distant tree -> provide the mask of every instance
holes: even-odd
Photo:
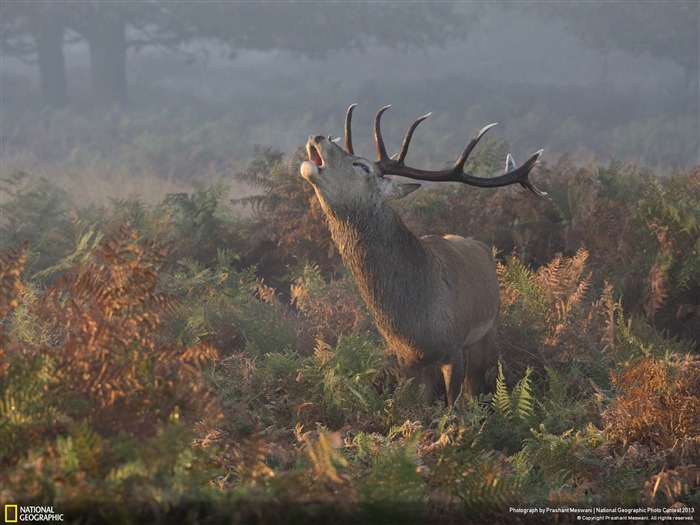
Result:
[[[696,0],[682,1],[664,1],[641,2],[635,1],[597,2],[555,2],[540,4],[535,4],[540,11],[563,20],[568,29],[592,49],[607,52],[618,50],[637,55],[643,55],[670,60],[684,68],[686,89],[698,78],[700,63],[697,52],[700,47],[700,3]]]
[[[126,62],[128,50],[152,46],[179,48],[194,41],[213,40],[226,46],[232,59],[240,49],[267,51],[281,49],[313,57],[323,57],[332,51],[357,49],[362,50],[374,45],[383,45],[403,49],[440,44],[455,36],[465,37],[464,8],[452,3],[434,2],[411,3],[342,1],[338,2],[181,2],[168,0],[131,2],[95,0],[89,2],[67,1],[36,2],[7,0],[9,17],[5,20],[3,7],[3,40],[9,50],[21,49],[24,55],[32,54],[44,31],[31,21],[41,18],[55,35],[53,47],[62,58],[61,44],[67,30],[87,41],[90,52],[94,102],[100,106],[125,105],[128,100]],[[56,68],[65,72],[65,62],[57,59]],[[46,73],[39,60],[42,78]],[[64,80],[63,99],[67,98]]]
[[[0,44],[4,55],[14,56],[26,62],[36,62],[39,69],[39,79],[43,101],[47,106],[60,107],[67,104],[68,96],[65,63],[63,48],[66,26],[62,19],[63,11],[55,2],[5,1],[0,4]]]
[[[216,2],[203,6],[191,1],[173,6],[172,13],[178,13],[168,20],[180,25],[169,28],[177,34],[184,30],[191,34],[214,38],[228,45],[233,52],[239,49],[252,49],[263,51],[282,49],[314,57],[325,57],[330,52],[340,50],[364,49],[377,44],[399,49],[420,48],[443,43],[450,37],[464,37],[467,20],[462,9],[450,3],[438,2],[399,3],[389,2],[360,2],[347,0],[332,2],[296,2],[292,1],[232,2]]]
[[[127,104],[126,61],[128,46],[140,45],[141,39],[140,34],[156,23],[161,9],[160,2],[147,1],[127,2],[103,0],[81,1],[59,0],[7,0],[0,4],[1,41],[3,54],[15,56],[25,61],[33,61],[35,57],[38,65],[42,95],[45,103],[50,106],[64,106],[68,101],[65,61],[63,47],[68,39],[87,41],[90,53],[92,84],[94,103],[100,106],[123,105]],[[132,42],[127,37],[127,26],[136,36]]]
[[[94,104],[101,107],[124,106],[128,103],[127,75],[126,65],[128,48],[141,47],[146,42],[154,45],[158,43],[150,34],[151,28],[158,24],[163,10],[162,2],[147,1],[129,2],[102,0],[95,0],[88,2],[66,2],[63,6],[65,22],[69,28],[81,36],[88,44],[90,57],[93,98]]]

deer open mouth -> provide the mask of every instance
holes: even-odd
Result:
[[[307,152],[309,157],[309,161],[315,165],[320,169],[324,169],[325,165],[324,161],[321,155],[318,146],[310,142],[307,145]]]

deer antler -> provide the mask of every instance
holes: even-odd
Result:
[[[471,152],[485,133],[496,125],[495,123],[482,128],[467,145],[462,154],[450,169],[436,171],[424,170],[406,166],[404,162],[413,133],[418,125],[430,116],[430,113],[416,119],[407,132],[398,155],[392,158],[388,156],[381,133],[380,126],[382,114],[391,106],[387,105],[381,108],[375,117],[374,128],[378,159],[375,164],[383,174],[393,174],[424,181],[453,181],[479,187],[497,187],[506,186],[518,183],[527,188],[540,197],[548,194],[540,190],[529,180],[529,173],[536,164],[544,150],[536,151],[522,166],[517,167],[511,155],[507,155],[505,173],[496,177],[479,177],[464,172],[464,166]],[[354,154],[352,146],[351,131],[351,123],[352,113],[356,104],[349,107],[346,117],[345,129],[346,139],[346,148],[349,153]]]
[[[353,110],[358,105],[355,103],[350,105],[348,109],[346,114],[345,129],[345,135],[346,151],[354,156],[354,151],[352,143],[351,123]]]

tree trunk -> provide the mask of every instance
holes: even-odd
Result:
[[[56,108],[66,106],[68,101],[67,81],[65,59],[63,49],[63,42],[64,28],[52,17],[42,12],[32,21],[33,33],[37,46],[39,74],[42,99],[47,106]]]
[[[106,108],[126,106],[128,99],[126,70],[126,57],[127,53],[126,36],[126,24],[124,18],[115,12],[107,12],[97,19],[88,40],[91,62],[91,70],[93,93],[93,100],[96,107]]]

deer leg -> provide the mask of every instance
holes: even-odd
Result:
[[[438,380],[436,368],[434,365],[424,365],[416,364],[405,368],[404,373],[411,380],[413,387],[425,404],[430,404],[434,403],[438,394],[436,387]]]
[[[485,335],[482,339],[470,346],[464,349],[464,353],[466,364],[466,378],[464,384],[464,393],[470,395],[475,395],[491,390],[492,385],[488,384],[486,378],[490,368],[496,364],[497,359],[497,355],[494,349],[496,330],[494,328]]]
[[[447,402],[448,406],[452,406],[459,397],[464,379],[463,355],[460,349],[449,356],[450,360],[441,365],[441,369],[444,380],[447,397]]]
[[[434,402],[438,401],[447,404],[447,393],[443,374],[441,369],[436,365],[431,365],[433,369],[434,379],[434,383],[433,387],[434,395],[433,400]]]

